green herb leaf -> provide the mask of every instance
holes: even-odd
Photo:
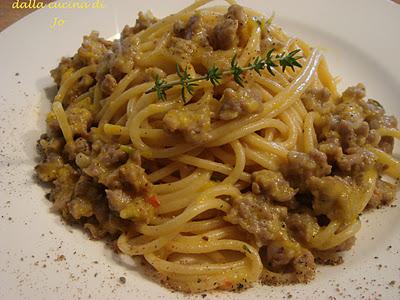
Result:
[[[251,253],[250,249],[246,246],[248,245],[243,245],[243,249],[249,253]]]
[[[237,58],[236,60],[237,55],[235,54],[231,61],[231,70],[230,70],[236,83],[237,83],[242,87],[244,87],[243,83],[243,79],[241,76],[241,74],[245,71],[238,65]]]
[[[261,70],[266,69],[271,75],[275,76],[274,69],[279,66],[282,68],[282,72],[285,72],[286,68],[290,68],[294,71],[296,67],[301,68],[302,66],[298,61],[303,57],[297,54],[302,50],[300,49],[295,50],[285,55],[285,53],[273,55],[275,49],[270,49],[264,57],[256,57],[248,66],[244,67],[239,66],[236,53],[232,59],[230,69],[226,70],[221,70],[217,67],[214,66],[206,71],[208,72],[203,76],[192,78],[188,71],[187,65],[183,71],[177,63],[176,66],[176,71],[179,78],[178,80],[167,82],[157,76],[153,87],[145,92],[146,94],[156,92],[159,99],[165,101],[166,99],[166,91],[174,86],[179,85],[181,86],[181,97],[184,104],[188,103],[186,96],[188,92],[192,96],[195,91],[195,87],[199,85],[197,82],[205,80],[211,82],[213,86],[217,86],[221,84],[221,80],[224,75],[232,75],[234,80],[242,87],[244,87],[243,73],[247,71],[253,70],[261,76],[262,75]]]
[[[382,105],[377,101],[372,99],[369,99],[368,102],[370,102],[375,106],[381,109],[384,109]]]
[[[210,81],[213,85],[214,86],[220,85],[221,84],[220,81],[221,80],[223,75],[222,72],[216,67],[214,66],[207,71],[206,80]]]

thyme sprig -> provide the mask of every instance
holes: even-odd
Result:
[[[243,74],[247,71],[253,70],[261,76],[261,70],[266,69],[271,75],[275,76],[274,69],[278,66],[282,68],[282,72],[285,72],[286,68],[290,68],[294,71],[296,67],[302,67],[298,60],[303,57],[297,54],[302,50],[298,49],[288,53],[274,54],[275,49],[271,49],[264,57],[257,57],[247,66],[239,66],[236,54],[232,58],[230,66],[230,69],[222,70],[215,66],[207,70],[207,73],[203,76],[193,78],[189,73],[187,67],[183,70],[177,63],[176,68],[178,78],[180,79],[168,82],[162,79],[157,76],[153,87],[145,92],[148,94],[156,91],[158,99],[165,101],[167,97],[165,92],[174,86],[179,85],[181,86],[181,96],[184,103],[186,103],[186,92],[193,96],[194,92],[194,88],[198,85],[198,81],[210,81],[215,86],[219,86],[224,75],[232,75],[236,83],[243,87],[244,86],[243,81],[244,81]]]

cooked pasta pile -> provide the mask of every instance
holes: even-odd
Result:
[[[400,174],[399,162],[392,157],[394,137],[399,137],[396,118],[388,116],[377,101],[365,98],[365,87],[359,84],[339,94],[324,57],[301,39],[288,36],[270,20],[259,13],[228,1],[229,7],[202,7],[211,0],[200,0],[177,13],[159,20],[150,13],[140,13],[135,26],[123,28],[120,39],[112,42],[103,39],[95,32],[85,37],[82,45],[73,57],[62,59],[52,75],[59,88],[47,118],[48,131],[38,142],[44,160],[35,168],[40,179],[54,184],[49,196],[56,210],[68,221],[82,224],[94,238],[108,237],[115,241],[117,249],[130,256],[143,256],[168,287],[187,292],[200,292],[215,289],[240,290],[258,281],[269,284],[307,282],[314,278],[316,264],[337,264],[342,262],[341,252],[350,248],[360,227],[359,215],[367,209],[390,203],[395,198],[395,185],[382,179],[383,174],[397,179]],[[246,67],[257,58],[273,50],[278,56],[297,51],[301,67],[284,69],[275,64],[271,69],[249,70],[241,74],[243,82],[239,82],[232,75],[224,74],[218,84],[200,79],[189,91],[177,84],[165,90],[164,101],[152,89],[157,82],[168,83],[181,79],[180,69],[193,79],[202,76],[210,69],[229,70],[232,66],[232,57],[236,58],[238,66]]]

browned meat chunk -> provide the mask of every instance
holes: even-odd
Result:
[[[376,161],[374,155],[364,148],[360,147],[354,147],[347,149],[347,154],[343,154],[343,152],[338,139],[331,139],[324,142],[320,143],[318,147],[320,151],[326,154],[328,158],[329,164],[333,165],[341,171],[348,173],[355,174],[360,172],[375,164]]]
[[[90,153],[90,146],[87,140],[81,137],[78,137],[74,142],[76,148],[76,152],[78,153],[82,153],[86,155],[89,155]]]
[[[363,122],[362,119],[357,122],[349,121],[341,119],[337,124],[334,129],[338,132],[340,136],[341,144],[344,150],[348,150],[346,149],[364,145],[369,133],[369,126],[367,122]]]
[[[74,135],[78,135],[80,136],[87,137],[88,135],[88,130],[90,127],[93,121],[92,113],[87,109],[73,105],[74,106],[71,105],[66,111],[67,119],[68,117],[68,122]]]
[[[198,15],[193,15],[188,21],[185,25],[181,20],[180,20],[175,23],[173,29],[173,31],[176,37],[182,38],[187,40],[191,40],[194,35],[201,30],[203,26],[201,21],[201,17]]]
[[[90,177],[84,174],[80,176],[80,177],[74,188],[74,192],[72,200],[68,204],[68,209],[73,218],[77,220],[83,217],[90,217],[94,214],[95,210],[96,203],[101,202],[104,197],[103,187],[97,183]]]
[[[364,170],[372,165],[376,162],[375,156],[371,153],[363,148],[355,148],[353,153],[348,155],[344,154],[341,157],[337,158],[337,166],[338,166],[340,170],[347,172],[358,172]]]
[[[382,137],[378,145],[379,148],[387,153],[392,154],[394,147],[394,139],[393,137],[385,136],[383,137]]]
[[[111,168],[123,163],[127,161],[128,156],[125,152],[119,149],[119,145],[117,144],[107,144],[103,146],[102,151],[104,148],[103,156],[101,156],[101,160],[100,163],[107,167]]]
[[[134,67],[137,56],[137,48],[134,39],[136,38],[133,36],[119,40],[115,40],[112,46],[112,50],[105,53],[104,57],[98,65],[96,76],[96,80],[101,83],[106,74],[110,74],[117,82],[123,78],[125,74],[129,73]]]
[[[69,165],[65,165],[57,171],[57,179],[53,181],[55,186],[52,190],[50,196],[50,200],[54,202],[53,209],[57,211],[62,211],[64,214],[68,212],[67,204],[72,198],[74,192],[75,184],[78,180],[78,173]]]
[[[219,22],[213,30],[211,36],[209,37],[209,41],[212,46],[214,50],[227,50],[233,47],[237,41],[237,35],[236,33],[238,29],[238,20],[228,19],[224,18],[221,22]]]
[[[123,209],[133,200],[131,196],[127,193],[120,189],[117,189],[113,190],[106,190],[107,199],[108,199],[109,208],[114,211],[120,212]]]
[[[283,202],[288,201],[292,199],[297,191],[290,187],[289,183],[285,180],[280,172],[278,172],[267,170],[262,170],[252,173],[252,189],[253,193],[258,194],[262,194],[267,197],[279,202]]]
[[[295,272],[294,273],[295,278],[296,278],[294,282],[304,283],[308,282],[314,278],[316,266],[314,261],[314,257],[309,250],[305,250],[305,253],[295,258],[294,259],[292,264]]]
[[[91,160],[91,164],[83,171],[88,175],[97,178],[99,182],[104,184],[109,187],[109,186],[113,186],[113,188],[117,188],[120,181],[115,182],[116,178],[118,178],[118,173],[116,169],[117,168],[122,165],[126,162],[128,158],[128,154],[119,149],[119,144],[103,144],[99,153],[96,157]],[[93,143],[93,150],[96,151],[97,145]],[[114,187],[113,182],[117,185],[116,187]]]
[[[386,114],[382,106],[375,100],[370,99],[365,103],[364,103],[367,114],[366,119],[368,121],[369,125],[372,130],[382,128],[397,128],[397,119],[393,116],[384,115]],[[394,138],[387,136],[381,137],[375,133],[375,135],[370,132],[369,141],[372,145],[377,146],[384,151],[390,154],[392,153],[394,144]]]
[[[354,199],[360,197],[359,188],[353,185],[349,178],[344,179],[344,178],[337,176],[327,176],[322,178],[312,177],[309,179],[308,188],[314,197],[313,202],[313,210],[318,215],[326,215],[331,220],[352,220],[354,217],[354,212],[348,209],[348,206],[354,204]]]
[[[328,89],[324,87],[325,88],[313,88],[309,89],[302,95],[301,99],[305,107],[308,111],[316,111],[322,113],[326,113],[331,112],[334,106],[332,102],[328,102],[330,98],[331,94],[329,90]]]
[[[147,178],[147,176],[143,168],[132,162],[128,162],[119,168],[120,177],[133,188],[135,192],[147,194],[148,195],[152,185]]]
[[[93,215],[93,206],[92,202],[88,199],[87,198],[75,197],[69,202],[68,203],[68,208],[69,212],[72,216],[74,219],[78,220],[83,217],[89,217]]]
[[[116,216],[110,211],[108,207],[106,198],[104,197],[101,201],[94,203],[93,208],[94,216],[86,220],[89,221],[84,224],[84,228],[88,230],[93,238],[98,239],[102,238],[108,234],[113,238],[117,238],[122,232],[127,232],[128,228],[131,223]]]
[[[63,148],[65,144],[65,140],[61,137],[50,137],[46,134],[43,134],[37,144],[38,150],[45,157],[46,157],[52,153],[61,153]]]
[[[173,109],[167,112],[164,117],[163,120],[167,130],[171,132],[175,132],[177,131],[182,133],[186,141],[193,143],[202,143],[208,140],[208,132],[211,127],[211,115],[212,113],[209,106],[205,103],[193,103],[185,106],[179,109]]]
[[[294,257],[288,253],[289,249],[279,245],[275,245],[278,244],[273,242],[267,247],[267,254],[266,261],[267,259],[269,269],[279,272],[282,267],[288,265]]]
[[[112,42],[111,42],[99,37],[99,32],[94,31],[88,36],[84,36],[82,45],[78,50],[77,56],[81,62],[85,65],[97,64],[107,51],[111,48]]]
[[[59,169],[61,169],[62,168],[64,164],[62,158],[58,154],[54,153],[49,153],[45,161],[41,163],[35,167],[35,170],[40,180],[44,181],[45,182],[49,182],[53,181],[57,178]]]
[[[338,139],[343,153],[350,154],[357,152],[353,148],[362,147],[366,144],[370,144],[378,147],[388,153],[393,151],[394,138],[390,137],[381,137],[375,129],[384,128],[397,128],[397,121],[395,117],[385,115],[385,111],[377,101],[370,99],[367,101],[364,100],[365,94],[365,88],[361,83],[356,86],[349,87],[338,100],[338,104],[332,113],[328,111],[322,113],[326,114],[322,118],[325,124],[322,129],[318,130],[323,134],[319,134],[319,140],[330,139]],[[315,106],[309,107],[308,98],[303,96],[303,102],[307,108],[313,108]]]
[[[397,128],[397,119],[393,116],[382,115],[371,119],[369,123],[372,129],[377,129],[382,127],[389,128]]]
[[[364,85],[360,83],[355,86],[347,88],[343,93],[342,96],[343,101],[352,101],[359,100],[363,99],[366,95],[366,90]]]
[[[103,144],[100,152],[96,157],[91,160],[90,165],[83,170],[86,174],[97,179],[99,183],[104,185],[110,189],[130,189],[130,192],[135,193],[139,193],[143,195],[148,195],[152,187],[146,176],[145,171],[138,165],[134,162],[128,159],[128,154],[119,149],[119,144]],[[95,145],[93,148],[96,149]]]
[[[379,207],[383,205],[387,205],[394,201],[396,194],[396,186],[393,184],[387,182],[380,179],[378,179],[376,183],[376,186],[372,196],[366,207],[370,209]]]
[[[51,74],[54,80],[58,86],[74,72],[80,68],[85,66],[94,64],[98,64],[99,62],[110,48],[111,48],[112,42],[111,42],[99,37],[99,32],[94,31],[88,36],[84,36],[82,44],[75,56],[71,58],[63,58],[56,69],[52,70]],[[86,78],[89,76],[83,76]],[[87,84],[87,78],[85,84]]]
[[[85,197],[86,197],[93,200],[93,201],[97,200],[103,196],[102,188],[101,185],[97,184],[92,178],[84,174],[80,176],[80,177],[74,188],[74,196]]]
[[[121,218],[126,219],[131,219],[137,221],[142,221],[147,223],[153,218],[155,214],[155,210],[153,206],[142,197],[135,197],[131,193],[118,189],[116,190],[106,190],[107,197],[109,206],[111,210],[118,212]]]
[[[247,22],[247,16],[244,10],[241,6],[237,5],[233,5],[229,7],[229,8],[227,13],[221,19],[214,28],[209,38],[210,45],[212,46],[214,50],[227,50],[233,47],[237,44],[239,40],[237,32],[244,27]]]
[[[304,182],[312,176],[321,177],[330,174],[331,170],[331,166],[327,162],[327,158],[326,154],[315,149],[313,149],[309,154],[298,152],[292,151],[288,153],[288,177],[292,180],[296,187],[303,188],[304,190]]]
[[[117,80],[110,74],[106,74],[101,84],[101,89],[104,95],[104,96],[108,96],[112,94],[117,85]]]
[[[241,87],[237,87],[236,90],[227,87],[224,91],[222,99],[222,105],[219,114],[219,119],[224,120],[231,120],[241,115],[251,114],[258,113],[262,112],[263,108],[262,102],[260,97],[256,93]]]
[[[127,24],[124,28],[121,34],[121,38],[124,39],[130,36],[148,28],[152,25],[156,23],[158,20],[156,17],[155,18],[149,10],[145,15],[143,12],[139,12],[138,17],[136,20],[136,23],[134,27],[129,27]]]
[[[283,221],[287,215],[287,211],[286,207],[272,205],[263,199],[263,197],[257,196],[251,193],[248,193],[239,199],[234,200],[232,207],[225,219],[229,222],[234,224],[238,224],[245,230],[254,235],[259,245],[266,245],[270,241],[279,238]]]
[[[65,145],[64,150],[64,151],[67,155],[69,161],[75,161],[76,157],[79,153],[81,153],[87,156],[90,155],[91,149],[90,151],[90,146],[88,142],[85,138],[79,137],[73,142]]]
[[[328,163],[332,165],[333,164],[335,163],[337,159],[343,156],[343,151],[340,144],[339,138],[337,138],[331,137],[333,138],[329,138],[322,142],[318,144],[318,150],[326,154],[328,161]]]
[[[55,83],[59,86],[60,86],[61,82],[65,79],[65,75],[71,75],[74,70],[72,58],[69,58],[63,57],[60,62],[57,68],[54,69],[50,71],[51,75],[52,76]]]
[[[243,7],[239,5],[235,4],[233,4],[228,8],[228,12],[226,13],[224,17],[228,19],[237,20],[240,28],[244,27],[246,25],[248,17]]]
[[[138,18],[136,21],[136,23],[134,28],[135,32],[139,32],[150,27],[152,25],[156,23],[157,23],[158,19],[152,15],[153,14],[149,11],[147,11],[145,15],[143,12],[139,12]]]
[[[317,225],[317,218],[306,213],[294,213],[289,215],[286,221],[286,224],[297,240],[302,243],[307,243],[317,233],[319,229]]]
[[[274,247],[273,251],[266,251],[271,253],[266,257],[264,265],[266,265],[268,269],[273,269],[274,273],[264,270],[261,276],[262,283],[266,283],[274,285],[297,283],[306,283],[313,279],[315,275],[315,271],[316,267],[312,253],[307,250],[303,250],[303,253],[293,258],[293,252],[289,256],[287,249],[279,247]],[[280,264],[289,261],[287,264]],[[287,273],[284,271],[291,270]]]
[[[99,173],[95,178],[98,182],[111,189],[115,189],[122,188],[123,186],[123,182],[121,182],[119,175],[118,169],[109,168],[111,169],[101,168],[105,166],[103,166],[99,165],[99,168],[94,171],[100,172]],[[91,168],[94,164],[93,160],[92,163],[88,168],[84,169],[84,170],[87,174],[91,176],[93,174],[88,172],[93,170]]]
[[[324,109],[322,105],[321,108],[312,101],[312,97],[308,97],[306,93],[303,97],[303,102],[307,108],[315,109],[321,113],[321,120],[317,126],[318,140],[323,143],[327,143],[327,141],[339,141],[338,145],[342,148],[343,153],[349,154],[355,150],[351,148],[363,147],[370,139],[375,139],[370,132],[371,126],[368,115],[375,116],[379,111],[372,105],[364,101],[363,98],[365,95],[365,88],[360,84],[356,86],[348,88],[343,94],[341,98],[337,99],[337,105],[333,108],[331,102],[328,102],[329,106]]]

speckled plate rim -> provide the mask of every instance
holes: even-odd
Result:
[[[44,118],[49,106],[48,97],[54,90],[48,71],[55,67],[60,56],[72,54],[79,46],[82,36],[95,28],[105,37],[111,37],[121,30],[124,24],[133,23],[139,10],[152,9],[155,15],[161,17],[171,13],[191,2],[157,0],[139,1],[107,0],[104,9],[80,11],[43,9],[33,13],[0,33],[0,203],[0,299],[133,299],[203,298],[202,295],[189,296],[170,292],[147,277],[138,263],[117,256],[102,242],[90,241],[81,230],[63,224],[59,217],[49,211],[50,205],[45,198],[46,187],[38,185],[34,179],[32,170],[36,162],[35,142],[44,128]],[[385,0],[321,1],[270,0],[240,1],[240,3],[269,14],[275,10],[278,22],[288,32],[303,38],[323,51],[334,75],[341,75],[340,88],[359,82],[365,83],[370,97],[381,100],[391,114],[400,117],[400,60],[391,59],[400,53],[400,40],[397,32],[400,27],[400,6]],[[290,298],[297,299],[370,298],[394,299],[400,297],[400,262],[399,258],[400,242],[400,207],[395,207],[382,209],[362,217],[363,225],[355,247],[346,254],[344,264],[334,267],[319,267],[315,280],[309,284],[275,287],[257,285],[241,293],[206,293],[206,299],[275,299]],[[50,25],[56,16],[65,20],[63,27],[51,30]]]

